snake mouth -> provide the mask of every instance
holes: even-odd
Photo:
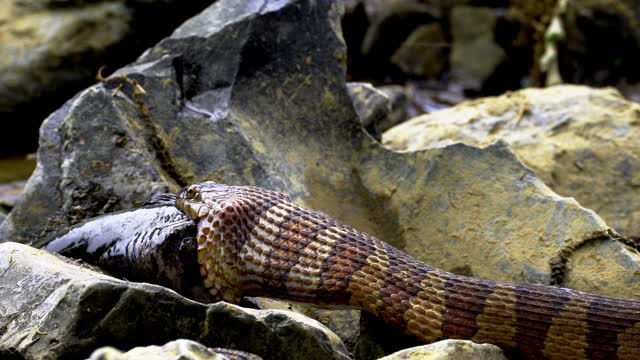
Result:
[[[209,208],[204,204],[200,202],[195,202],[188,199],[178,198],[176,201],[176,206],[183,212],[192,219],[197,221],[207,216],[209,212]]]

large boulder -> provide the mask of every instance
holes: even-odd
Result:
[[[414,151],[461,142],[474,146],[486,146],[500,139],[506,142],[524,164],[534,170],[545,183],[560,195],[574,197],[584,206],[594,210],[619,232],[631,236],[640,236],[640,186],[640,105],[626,100],[615,89],[595,89],[583,86],[564,85],[541,89],[527,89],[497,97],[476,100],[442,111],[415,118],[386,132],[383,139],[384,144],[397,151]]]
[[[348,352],[338,337],[319,323],[294,312],[275,310],[252,310],[221,302],[208,305],[186,299],[171,290],[156,285],[123,281],[101,273],[56,255],[16,243],[0,243],[0,321],[0,358],[15,356],[26,359],[86,358],[95,349],[102,346],[111,346],[121,349],[150,345],[159,345],[178,338],[194,339],[208,347],[234,348],[269,358],[307,359],[349,359]]]
[[[393,150],[406,151],[445,147],[455,143],[463,143],[473,146],[486,146],[498,140],[507,142],[516,155],[556,192],[562,195],[575,197],[582,205],[595,210],[621,233],[633,237],[640,235],[640,171],[640,130],[638,117],[640,106],[623,98],[614,89],[593,89],[582,86],[558,86],[545,89],[528,89],[493,98],[486,98],[464,103],[449,109],[418,117],[389,130],[383,136],[384,143]],[[567,255],[574,252],[565,285],[588,291],[607,288],[609,294],[624,297],[639,297],[640,293],[636,287],[629,289],[628,284],[637,284],[638,254],[618,243],[605,241],[596,235],[590,241],[580,242],[568,247]],[[532,207],[532,220],[539,216],[541,222],[545,216]]]

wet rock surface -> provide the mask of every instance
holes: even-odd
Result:
[[[174,339],[189,338],[211,347],[235,348],[269,358],[348,359],[348,352],[336,335],[315,321],[292,312],[272,310],[266,311],[246,309],[223,302],[207,305],[189,300],[163,287],[151,284],[125,282],[47,252],[16,243],[0,243],[0,271],[3,275],[0,282],[0,327],[3,331],[0,337],[0,357],[16,356],[27,359],[52,358],[84,358],[100,346],[111,346],[122,349],[155,344],[162,344]]]

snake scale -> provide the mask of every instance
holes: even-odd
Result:
[[[176,205],[198,224],[198,259],[205,286],[216,299],[237,302],[244,296],[268,296],[313,303],[352,306],[372,313],[387,323],[427,343],[442,339],[468,339],[478,343],[492,343],[524,359],[640,359],[640,301],[612,298],[551,286],[492,281],[456,275],[425,264],[372,236],[337,222],[324,214],[303,208],[291,202],[285,194],[256,187],[223,185],[212,181],[186,187],[177,197]]]

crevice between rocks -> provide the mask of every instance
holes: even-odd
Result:
[[[123,91],[125,86],[130,85],[131,89],[131,96],[127,95],[134,103],[141,117],[144,126],[150,134],[147,136],[148,148],[154,153],[160,168],[167,176],[171,180],[180,188],[185,187],[189,183],[180,173],[168,150],[169,146],[165,142],[159,134],[158,129],[144,100],[146,93],[143,87],[138,80],[128,77],[125,73],[119,77],[107,78],[104,83],[111,85],[112,82],[115,86],[112,91],[114,96],[119,92]]]

